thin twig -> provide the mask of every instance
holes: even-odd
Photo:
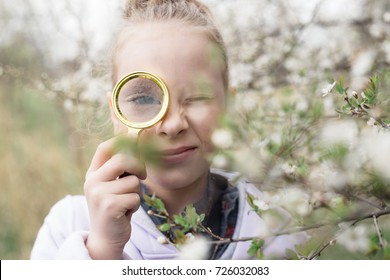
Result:
[[[383,239],[382,234],[379,228],[377,221],[377,216],[375,215],[371,216],[373,217],[375,228],[378,236],[379,242],[380,247],[383,249],[385,248],[385,245]]]
[[[199,227],[205,232],[211,236],[221,241],[225,239],[213,233],[210,229],[205,227],[204,225],[200,224],[199,223]]]
[[[381,210],[385,209],[385,206],[381,205],[379,205],[367,199],[354,194],[350,192],[339,192],[342,194],[348,196],[357,200],[359,200],[368,204],[369,205],[378,209]]]
[[[390,125],[387,124],[383,122],[381,118],[377,117],[374,116],[359,104],[358,106],[361,110],[363,112],[370,118],[374,119],[383,129],[388,129],[386,130],[390,129]]]
[[[320,256],[323,251],[328,247],[331,245],[333,245],[335,243],[335,239],[334,238],[332,239],[324,245],[316,252],[308,257],[307,258],[308,260],[312,260],[318,256]]]
[[[345,222],[349,222],[353,221],[352,226],[363,220],[370,218],[374,216],[378,218],[379,217],[385,215],[390,214],[390,208],[385,208],[385,209],[369,214],[361,216],[357,215],[356,216],[348,217],[334,221],[325,223],[322,223],[305,226],[292,228],[288,230],[278,232],[269,236],[263,237],[256,236],[252,237],[237,238],[237,239],[232,238],[224,239],[220,241],[211,241],[208,243],[215,244],[221,244],[239,242],[250,241],[254,239],[263,239],[267,237],[275,237],[283,235],[286,235],[299,232],[304,232],[309,230],[314,229],[320,228],[326,226],[334,226],[340,223]]]
[[[321,247],[322,248],[312,255],[307,258],[310,260],[311,260],[320,255],[326,248],[334,243],[337,238],[338,235],[337,235],[333,238],[327,243]],[[377,217],[378,216],[374,215],[372,217],[374,221],[376,231],[379,239],[379,243],[382,249],[385,247],[384,244],[382,236],[382,234],[377,223]],[[354,222],[351,226],[355,225],[355,223]],[[341,234],[341,232],[338,233]]]

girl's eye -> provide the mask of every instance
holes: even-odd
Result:
[[[205,101],[209,101],[213,99],[213,97],[212,96],[208,96],[204,95],[205,96],[196,96],[190,97],[186,99],[186,102],[190,103],[193,102]]]

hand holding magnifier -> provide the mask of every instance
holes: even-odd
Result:
[[[166,84],[157,76],[151,73],[142,71],[138,71],[129,74],[123,77],[116,85],[113,90],[112,96],[113,104],[113,110],[118,119],[128,127],[128,133],[131,135],[138,135],[144,129],[152,126],[161,120],[165,116],[169,103],[169,93]],[[130,174],[125,173],[119,177],[123,177]]]

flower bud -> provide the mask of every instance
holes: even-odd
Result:
[[[168,242],[167,238],[163,236],[159,236],[157,239],[157,242],[160,244],[168,244]]]

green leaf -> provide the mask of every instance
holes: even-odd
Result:
[[[256,212],[258,212],[260,209],[254,204],[254,200],[256,199],[253,195],[247,192],[247,194],[246,199],[250,207]]]
[[[144,193],[143,197],[145,201],[145,202],[148,206],[152,207],[153,203],[153,201],[151,197],[149,195],[145,194]]]
[[[286,254],[286,258],[289,260],[299,260],[299,256],[298,256],[297,252],[294,251],[290,249],[286,249],[285,254]]]
[[[196,228],[196,227],[198,223],[198,216],[196,212],[196,209],[190,204],[191,205],[187,205],[185,212],[186,218],[191,227],[192,228]]]
[[[167,212],[164,204],[162,200],[156,197],[155,195],[151,196],[144,194],[143,197],[145,201],[145,203],[149,206],[153,208],[158,212],[160,213],[167,214]]]
[[[174,222],[178,225],[182,227],[184,231],[188,231],[191,227],[189,222],[188,222],[186,218],[180,215],[174,215],[173,218],[174,218]]]
[[[318,102],[317,102],[312,105],[312,109],[311,111],[313,119],[316,120],[320,119],[323,116],[324,112],[324,105],[322,103]]]
[[[340,94],[344,94],[345,93],[347,89],[344,89],[341,83],[336,83],[335,87],[336,91]]]
[[[297,167],[296,173],[300,176],[305,176],[308,172],[309,167],[307,163],[306,164],[305,159],[301,158],[303,159],[299,159],[296,165]]]
[[[282,111],[286,113],[288,113],[294,110],[295,105],[290,103],[284,102],[282,104]]]
[[[154,208],[160,212],[165,213],[166,213],[166,209],[164,204],[161,199],[157,198],[155,198],[153,202],[153,207],[156,207]]]
[[[178,229],[175,229],[173,233],[175,244],[183,244],[187,241],[187,237],[183,231]]]
[[[347,104],[341,107],[341,113],[348,115],[349,115],[351,110],[351,106],[348,104]]]
[[[158,227],[160,231],[165,232],[170,230],[171,229],[171,225],[169,223],[165,223],[158,226]]]
[[[117,138],[114,144],[114,152],[117,153],[124,153],[130,155],[135,155],[137,152],[137,142],[134,140],[128,137],[124,136]]]
[[[357,100],[353,98],[349,98],[349,102],[353,105],[352,106],[356,107],[355,108],[359,106],[359,104]]]
[[[247,252],[249,256],[256,257],[257,259],[261,259],[263,258],[263,254],[262,249],[264,244],[264,240],[252,240],[250,247]]]
[[[390,245],[387,245],[384,249],[384,259],[386,260],[390,260]]]
[[[336,162],[342,162],[346,157],[349,153],[349,149],[348,146],[343,143],[339,143],[330,147],[326,150],[323,153],[320,157],[320,161],[332,160]]]
[[[375,105],[377,101],[378,89],[379,82],[379,78],[378,76],[374,76],[372,77],[371,77],[367,86],[363,92],[367,98],[367,103],[370,105]]]

